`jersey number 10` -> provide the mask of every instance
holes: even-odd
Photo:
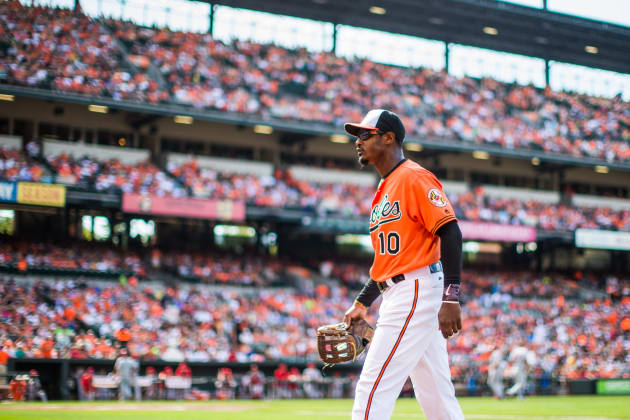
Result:
[[[390,231],[386,236],[384,232],[379,232],[378,236],[380,244],[380,254],[385,254],[386,252],[391,255],[396,255],[400,250],[400,237],[398,233],[394,231]]]

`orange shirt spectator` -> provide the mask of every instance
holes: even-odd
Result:
[[[121,342],[127,342],[131,339],[131,335],[130,331],[126,328],[123,328],[119,330],[113,335]]]
[[[0,365],[6,365],[10,356],[9,353],[4,350],[5,349],[0,349]]]

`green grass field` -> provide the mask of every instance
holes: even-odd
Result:
[[[0,420],[90,420],[124,419],[141,420],[195,420],[199,419],[228,420],[349,420],[352,400],[282,400],[278,401],[185,402],[148,402],[134,403],[100,402],[83,403],[71,402],[54,402],[46,404],[32,403],[0,403]],[[532,397],[523,401],[513,400],[496,401],[488,398],[463,398],[459,399],[467,419],[482,420],[601,420],[630,419],[630,397],[626,396],[615,397],[593,396],[568,396],[564,397]],[[392,419],[425,419],[414,399],[399,399]]]

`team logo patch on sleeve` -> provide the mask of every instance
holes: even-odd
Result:
[[[442,192],[437,189],[433,188],[434,189],[429,190],[428,195],[429,201],[434,205],[438,207],[442,207],[446,206],[446,201],[444,197]]]

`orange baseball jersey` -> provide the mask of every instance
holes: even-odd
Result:
[[[374,261],[369,274],[372,279],[379,282],[400,274],[437,262],[440,258],[440,239],[435,233],[441,226],[456,219],[454,211],[435,175],[411,160],[404,160],[387,175],[380,183],[373,199],[369,230],[375,254]]]

